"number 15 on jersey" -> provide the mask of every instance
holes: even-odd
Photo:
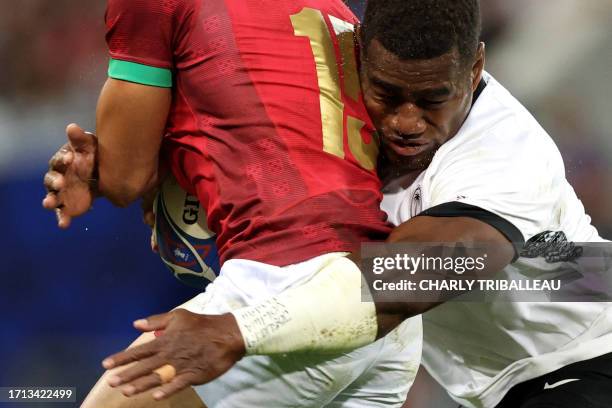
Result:
[[[318,82],[320,93],[320,104],[323,140],[323,150],[344,160],[345,156],[344,139],[343,141],[345,108],[342,96],[343,89],[345,96],[358,103],[360,95],[360,88],[353,37],[353,25],[330,15],[329,20],[335,32],[331,33],[320,10],[305,7],[301,12],[291,16],[295,35],[309,38],[316,65]],[[361,135],[361,130],[365,123],[359,119],[346,114],[347,145],[350,151],[359,164],[366,169],[371,170],[375,168],[378,151],[377,139],[372,135],[370,142],[366,144]],[[333,42],[332,35],[336,36],[338,43],[343,64],[338,64]],[[340,67],[342,67],[342,89],[340,80],[341,76]]]

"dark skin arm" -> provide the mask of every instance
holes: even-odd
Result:
[[[98,168],[99,177],[98,190],[116,206],[124,207],[135,201],[157,185],[159,152],[170,107],[171,97],[170,89],[143,85],[108,78],[101,93],[96,112],[96,130],[98,138]]]
[[[477,219],[466,217],[438,217],[420,216],[412,219],[395,228],[387,239],[389,243],[411,242],[418,243],[428,242],[435,243],[472,244],[476,243],[489,245],[496,250],[490,251],[487,261],[487,270],[494,272],[500,271],[513,260],[515,252],[514,247],[503,234],[493,227]],[[376,302],[376,306],[378,321],[378,337],[382,337],[407,318],[421,314],[443,303],[439,302]],[[363,275],[368,279],[366,270]],[[393,280],[393,277],[387,277],[387,280]],[[401,280],[401,275],[396,277]]]
[[[104,361],[104,367],[108,369],[139,361],[134,366],[120,373],[109,381],[112,387],[121,386],[124,395],[131,396],[161,385],[160,389],[153,394],[155,399],[163,399],[189,386],[208,382],[221,375],[245,355],[245,345],[236,321],[232,314],[217,316],[197,315],[181,309],[136,322],[135,327],[142,331],[165,329],[164,335],[150,343],[115,354]],[[497,271],[510,263],[514,255],[514,248],[502,234],[488,224],[472,218],[452,218],[416,217],[394,229],[388,240],[389,243],[408,242],[478,243],[489,244],[497,250],[488,259],[489,269]],[[379,329],[378,336],[383,336],[407,318],[426,312],[444,302],[402,302],[394,303],[376,302]],[[171,364],[176,368],[177,376],[169,384],[162,385],[160,377],[151,371],[164,364]]]
[[[158,158],[171,101],[171,89],[154,87],[112,79],[108,79],[101,92],[96,114],[98,145],[98,169],[99,177],[98,188],[101,194],[118,206],[125,207],[158,185]]]

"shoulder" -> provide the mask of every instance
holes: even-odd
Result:
[[[186,11],[195,9],[202,0],[107,0],[107,21],[109,16],[115,17],[126,14],[137,15],[144,15],[155,14],[159,17],[168,16],[180,17]]]
[[[541,177],[565,178],[565,171],[561,155],[553,140],[526,108],[492,77],[487,75],[488,85],[475,103],[465,123],[456,136],[440,148],[428,170],[430,177],[443,174],[454,174],[458,176],[489,177],[494,175],[510,182],[514,180],[522,182],[535,176]]]
[[[186,37],[197,13],[197,8],[202,0],[108,0],[105,18],[107,28],[106,39],[113,58],[127,59],[134,62],[157,65],[167,68],[171,66],[172,54],[175,49],[179,39]]]

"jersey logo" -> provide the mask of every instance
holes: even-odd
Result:
[[[411,218],[416,216],[422,212],[422,191],[420,186],[418,186],[416,190],[414,192],[411,201]]]
[[[549,385],[547,381],[544,386],[544,390],[551,389],[558,387],[565,384],[581,380],[579,379],[564,379],[566,380],[562,380]]]
[[[532,258],[543,257],[549,263],[569,262],[577,259],[583,254],[583,248],[569,241],[564,233],[560,231],[557,232],[547,231],[536,235],[527,241],[523,249],[520,254],[521,257]]]

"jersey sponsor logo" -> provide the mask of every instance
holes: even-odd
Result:
[[[565,384],[581,380],[579,379],[566,379],[554,383],[549,385],[547,381],[544,386],[544,390],[551,389],[558,387]]]
[[[418,186],[416,190],[414,192],[411,201],[411,218],[416,216],[422,212],[422,193],[421,186]]]
[[[569,262],[577,259],[583,254],[583,248],[574,244],[568,240],[564,232],[560,231],[555,232],[547,231],[536,235],[527,241],[523,249],[520,254],[522,257],[531,258],[543,257],[549,263]]]

